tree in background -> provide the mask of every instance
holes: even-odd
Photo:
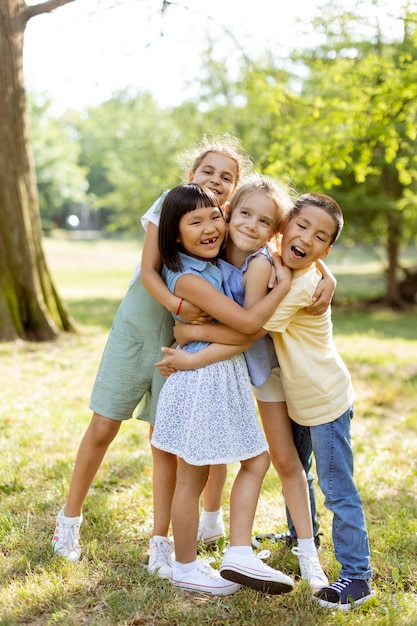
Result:
[[[87,169],[79,166],[80,154],[80,146],[79,137],[73,127],[63,118],[57,118],[51,112],[51,103],[45,97],[38,96],[29,98],[32,144],[35,160],[39,205],[43,232],[48,232],[54,228],[67,226],[69,216],[74,215],[82,219],[85,213],[93,209],[92,202],[88,196]]]
[[[215,58],[215,45],[209,41],[199,83],[201,87],[199,97],[162,111],[150,95],[121,92],[108,101],[79,114],[69,111],[59,120],[44,120],[48,110],[34,107],[32,111],[43,122],[35,128],[34,143],[37,160],[39,197],[45,219],[58,209],[65,214],[70,203],[83,204],[88,185],[88,206],[98,210],[106,230],[138,230],[139,218],[160,192],[182,180],[175,155],[196,142],[206,132],[227,132],[239,136],[258,169],[292,183],[297,191],[312,190],[328,191],[340,201],[346,213],[346,235],[376,248],[383,243],[388,261],[386,302],[394,306],[401,304],[406,280],[410,300],[415,299],[417,279],[411,275],[401,282],[399,249],[417,233],[416,197],[417,175],[416,159],[417,71],[416,13],[411,10],[411,0],[404,11],[402,37],[384,36],[378,21],[379,0],[357,4],[368,12],[361,21],[359,14],[345,12],[330,2],[313,27],[323,43],[293,53],[291,65],[267,53],[255,63],[243,54],[240,75],[235,79],[229,75],[227,62]],[[0,19],[0,127],[0,339],[51,339],[61,331],[75,328],[54,287],[43,256],[34,164],[31,152],[22,68],[23,35],[28,19],[66,4],[74,0],[51,0],[28,7],[23,0],[2,0]],[[374,7],[376,13],[373,27],[368,13]]]
[[[17,338],[39,340],[53,339],[62,330],[69,331],[74,330],[74,323],[57,292],[48,269],[42,247],[42,236],[36,185],[35,166],[30,141],[29,122],[26,101],[23,71],[23,45],[25,28],[31,18],[64,5],[73,0],[52,0],[29,6],[22,0],[2,0],[0,12],[0,238],[0,340],[12,340]]]
[[[186,129],[192,127],[191,118],[184,119],[181,125],[177,124],[178,113],[175,117],[171,110],[162,110],[151,95],[146,93],[134,94],[124,91],[101,105],[89,108],[82,114],[72,116],[72,121],[78,133],[80,146],[80,164],[86,168],[90,192],[94,194],[96,207],[99,211],[104,228],[108,231],[119,231],[142,232],[140,217],[151,205],[163,190],[181,182],[181,176],[175,161],[176,154],[187,147],[188,135]],[[192,144],[200,137],[193,137]]]
[[[344,208],[347,220],[347,232],[354,233],[354,239],[374,246],[382,243],[386,250],[387,265],[385,303],[400,307],[403,299],[399,257],[401,246],[411,241],[417,230],[417,160],[416,156],[417,90],[417,12],[411,12],[409,2],[401,19],[403,24],[402,37],[395,41],[385,25],[385,37],[379,22],[378,2],[366,4],[369,10],[373,6],[376,10],[373,23],[369,15],[341,14],[339,7],[329,3],[323,16],[315,21],[316,31],[323,33],[324,43],[294,56],[294,60],[299,61],[309,70],[300,93],[294,93],[288,102],[290,114],[282,118],[273,133],[270,173],[290,171],[298,185],[310,190],[324,189],[336,196]],[[401,17],[397,15],[392,17],[394,26]]]

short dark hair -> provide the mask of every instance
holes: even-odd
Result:
[[[297,215],[298,215],[301,209],[306,206],[314,206],[323,210],[331,216],[335,225],[335,229],[330,245],[334,244],[338,238],[343,227],[344,221],[342,210],[337,202],[331,197],[324,194],[312,193],[308,193],[300,196],[288,213],[288,221]]]
[[[179,254],[179,248],[177,240],[179,232],[179,223],[182,216],[198,208],[213,207],[217,207],[221,210],[218,200],[215,194],[209,190],[204,189],[195,183],[181,184],[169,191],[163,202],[161,210],[158,235],[159,241],[159,247],[162,263],[173,271],[179,271],[182,267]]]

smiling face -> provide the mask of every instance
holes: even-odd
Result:
[[[324,210],[315,206],[307,205],[301,208],[298,213],[291,217],[284,228],[281,244],[281,253],[284,264],[292,269],[303,269],[308,267],[318,259],[325,259],[331,250],[331,244],[336,228],[333,218]]]
[[[224,206],[231,196],[235,188],[238,175],[237,166],[234,160],[230,157],[220,153],[214,152],[209,152],[202,160],[196,169],[189,174],[189,181],[211,190],[217,196],[220,206]]]
[[[228,245],[230,240],[233,246],[249,255],[261,249],[270,239],[274,232],[277,210],[271,198],[261,192],[254,191],[243,195],[240,200],[231,213],[228,225]]]
[[[213,259],[218,255],[226,233],[226,225],[220,209],[216,207],[205,207],[203,208],[198,208],[182,216],[179,223],[179,234],[177,240],[182,246],[184,250],[187,254],[196,258],[207,260]]]

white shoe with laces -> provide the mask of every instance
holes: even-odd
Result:
[[[148,573],[157,575],[158,577],[166,579],[171,576],[171,570],[173,561],[174,545],[167,537],[159,536],[153,536],[149,542],[149,550]]]
[[[220,568],[220,572],[222,577],[240,584],[265,593],[274,594],[288,593],[294,589],[294,583],[291,578],[280,571],[276,570],[262,562],[260,558],[252,552],[249,554],[237,554],[229,549],[223,558]]]
[[[217,522],[213,525],[204,524],[202,520],[200,520],[197,537],[197,541],[200,541],[207,545],[215,543],[221,538],[225,536],[225,531],[223,519],[219,518]]]
[[[66,517],[64,514],[64,508],[62,508],[57,515],[54,535],[52,541],[52,545],[54,553],[65,558],[70,562],[75,563],[79,561],[81,554],[81,548],[79,542],[80,526],[82,522],[82,514],[78,517]]]
[[[313,591],[314,592],[329,585],[328,579],[321,567],[318,557],[317,552],[313,554],[304,552],[297,545],[290,550],[298,557],[300,570],[302,578],[308,581]]]
[[[219,571],[213,569],[207,560],[202,559],[197,561],[197,565],[190,572],[179,572],[174,563],[172,569],[170,580],[174,587],[180,588],[188,591],[205,593],[213,595],[229,595],[235,593],[240,589],[240,585],[228,581],[221,577]]]

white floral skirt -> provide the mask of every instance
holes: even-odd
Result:
[[[195,465],[227,464],[255,457],[269,448],[257,416],[245,359],[243,355],[236,356],[195,370],[176,372],[167,379],[159,395],[152,445],[157,448],[177,455],[190,464]]]

